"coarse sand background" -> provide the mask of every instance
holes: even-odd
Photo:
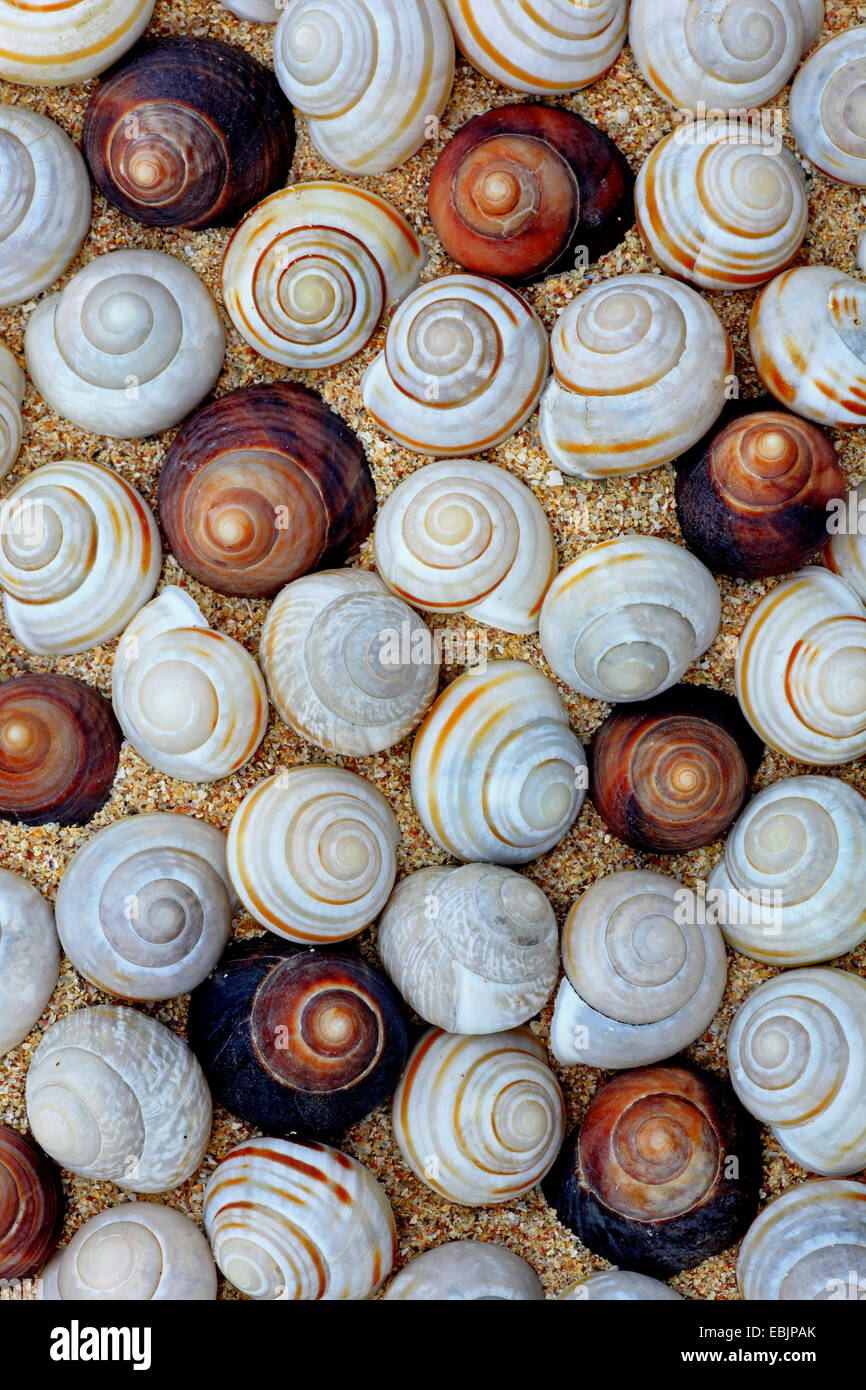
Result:
[[[164,777],[124,745],[116,783],[107,805],[87,827],[0,827],[0,865],[27,878],[53,901],[68,857],[97,830],[118,818],[154,809],[200,816],[226,829],[244,794],[281,765],[329,760],[361,773],[385,794],[400,822],[399,874],[445,860],[415,815],[408,782],[411,737],[387,754],[356,760],[326,756],[287,729],[272,713],[266,737],[252,761],[237,775],[214,785],[192,786]],[[350,1130],[343,1145],[383,1183],[397,1218],[400,1262],[436,1244],[465,1237],[499,1242],[531,1262],[551,1295],[606,1263],[588,1253],[558,1222],[537,1189],[509,1206],[469,1210],[440,1200],[406,1168],[393,1142],[387,1106]],[[563,566],[591,543],[633,531],[681,541],[675,514],[672,467],[607,482],[564,481],[543,453],[534,417],[525,428],[486,456],[529,483],[551,519]],[[363,369],[384,343],[384,327],[361,354],[339,367],[317,372],[287,372],[260,358],[238,335],[223,312],[228,332],[228,352],[215,394],[260,381],[296,378],[314,387],[364,441],[380,500],[424,461],[381,436],[364,410],[359,389]],[[695,887],[721,855],[722,842],[677,858],[638,855],[612,837],[588,801],[576,825],[555,850],[525,870],[551,898],[560,923],[576,895],[601,875],[636,867],[655,868]],[[140,490],[154,508],[159,469],[173,432],[145,441],[124,442],[88,435],[56,417],[29,387],[24,406],[26,440],[6,483],[7,488],[42,464],[71,456],[110,466]],[[437,135],[404,167],[361,183],[393,201],[418,231],[431,253],[425,279],[455,270],[442,252],[426,215],[426,187],[432,165],[451,133],[471,116],[518,98],[459,60],[454,90]],[[557,102],[595,122],[616,139],[635,170],[673,124],[674,112],[642,81],[627,47],[610,72],[588,89]],[[203,279],[220,305],[219,268],[229,230],[160,230],[143,227],[111,208],[95,190],[92,229],[61,285],[94,256],[123,247],[152,248],[179,257]],[[804,163],[810,202],[810,226],[797,263],[825,263],[854,274],[857,239],[866,220],[866,192],[831,184]],[[27,1067],[44,1029],[69,1011],[113,1000],[85,982],[67,962],[45,1016],[24,1043],[0,1060],[0,1120],[26,1131],[24,1089]],[[148,33],[215,37],[242,47],[270,66],[273,28],[238,20],[214,0],[158,0]],[[594,279],[656,269],[635,229],[596,266],[553,277],[523,292],[550,330],[558,312]],[[716,643],[688,674],[688,680],[731,691],[736,640],[753,605],[776,581],[722,581],[723,621]],[[255,655],[269,602],[220,597],[197,583],[166,553],[159,585],[180,584],[194,597],[212,626],[233,636]],[[50,660],[33,656],[16,644],[0,616],[0,678],[49,670],[80,677],[109,695],[113,643],[81,655]],[[731,1015],[748,993],[776,971],[730,953],[729,979],[722,1007],[708,1030],[687,1052],[695,1062],[726,1076],[725,1039]],[[196,1177],[158,1199],[200,1220],[204,1187],[218,1160],[254,1131],[217,1106],[210,1148]],[[0,84],[0,100],[45,112],[79,142],[85,108],[94,83],[54,90]],[[735,1248],[670,1281],[682,1295],[705,1300],[737,1298]],[[747,350],[747,321],[753,293],[708,296],[732,336],[742,396],[760,391]],[[67,1241],[86,1219],[128,1197],[114,1186],[63,1176],[68,1206],[62,1239]],[[763,1203],[807,1177],[764,1131]],[[573,1126],[607,1074],[588,1067],[557,1068]],[[526,658],[551,676],[536,640],[489,631],[489,657]],[[557,684],[579,737],[587,742],[608,709]],[[307,139],[305,120],[299,116],[293,180],[335,177]],[[864,478],[865,429],[836,434],[840,459],[852,484]],[[23,331],[36,301],[0,313],[0,336],[23,364]],[[866,21],[866,4],[827,4],[824,37]],[[765,757],[756,787],[808,770],[777,755]],[[145,1009],[183,1036],[186,1028],[186,998]],[[866,793],[866,761],[833,771]],[[866,975],[866,946],[835,963]],[[531,1026],[546,1045],[552,1005]],[[250,917],[239,917],[234,928],[238,937],[259,931]],[[375,959],[375,928],[360,939],[362,951]],[[373,567],[372,541],[366,542],[359,563]],[[787,95],[775,103],[787,129]],[[443,666],[443,685],[462,668]],[[220,1297],[240,1297],[221,1279]],[[463,632],[459,615],[447,624]]]

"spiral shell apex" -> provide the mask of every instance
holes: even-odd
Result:
[[[848,492],[843,505],[831,508],[830,529],[834,534],[824,553],[824,558],[828,568],[849,584],[861,600],[866,602],[866,480]]]
[[[266,1138],[237,1146],[218,1165],[205,1191],[204,1224],[218,1266],[233,1285],[251,1298],[265,1300],[364,1300],[371,1297],[391,1271],[396,1251],[396,1234],[393,1216],[383,1189],[360,1163],[327,1145]]]
[[[7,473],[17,458],[22,440],[23,426],[21,408],[25,390],[25,378],[11,352],[0,343],[0,479]]]
[[[866,120],[863,113],[866,100],[866,25],[844,30],[825,42],[813,53],[799,71],[790,93],[790,121],[793,134],[801,151],[819,171],[833,180],[858,187],[866,186]]]
[[[546,1063],[543,1048],[527,1029],[469,1037],[431,1029],[415,1047],[394,1098],[392,1118],[396,1143],[412,1171],[436,1193],[447,1200],[465,1206],[495,1205],[517,1199],[537,1184],[553,1164],[564,1133],[564,1105],[559,1085]]]
[[[0,1056],[19,1044],[36,1024],[52,995],[60,974],[60,956],[53,911],[40,892],[25,880],[5,870],[0,870]]]
[[[590,84],[612,65],[622,49],[627,33],[627,0],[582,0],[578,6],[570,0],[492,0],[443,0],[459,47],[476,69],[511,90],[540,95],[569,92]]]
[[[752,1225],[743,1241],[737,1266],[737,1276],[742,1298],[751,1301],[803,1301],[807,1300],[862,1301],[866,1270],[866,1187],[860,1182],[828,1180],[808,1182],[782,1194],[768,1205]]]
[[[682,1301],[682,1296],[666,1284],[645,1275],[621,1270],[611,1270],[589,1276],[573,1284],[559,1296],[559,1301]]]
[[[30,0],[24,9],[16,0],[0,0],[0,76],[8,81],[29,86],[55,86],[82,83],[105,70],[133,46],[148,25],[154,8],[154,0],[66,0],[59,4],[54,0]]]
[[[414,1257],[392,1281],[385,1294],[385,1301],[489,1301],[544,1300],[544,1293],[540,1280],[528,1263],[506,1248],[483,1241],[460,1240],[438,1246]]]
[[[84,1223],[46,1268],[42,1282],[42,1298],[47,1301],[203,1301],[216,1299],[217,1282],[215,1264],[205,1237],[191,1219],[173,1208],[149,1202],[124,1203],[103,1211]]]
[[[25,1278],[40,1268],[55,1246],[61,1221],[62,1195],[59,1177],[54,1168],[31,1140],[10,1127],[0,1124],[0,1279],[12,1280]]]

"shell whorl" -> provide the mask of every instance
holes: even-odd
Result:
[[[84,1223],[46,1268],[42,1283],[42,1298],[48,1301],[203,1301],[216,1299],[217,1281],[214,1261],[204,1235],[190,1218],[170,1207],[150,1202],[124,1203],[101,1212]]]
[[[866,119],[863,114],[866,103],[866,25],[840,32],[821,45],[806,61],[798,73],[790,93],[790,121],[793,134],[801,151],[821,173],[841,183],[862,187],[866,184]]]
[[[30,0],[24,9],[16,0],[0,0],[0,77],[11,82],[28,86],[63,86],[84,82],[106,69],[134,45],[150,22],[155,0],[50,0]]]
[[[591,1275],[571,1285],[558,1297],[559,1301],[682,1301],[682,1296],[665,1283],[642,1274],[615,1269]]]
[[[848,583],[862,601],[866,604],[866,480],[848,493],[846,499],[845,530],[837,530],[825,551],[824,558],[828,568]]]
[[[21,410],[26,384],[24,375],[12,353],[0,343],[0,478],[4,477],[17,458],[21,445],[23,433],[23,424]]]
[[[586,0],[577,7],[568,0],[492,0],[443,0],[460,49],[477,69],[507,88],[540,96],[570,92],[590,84],[613,65],[622,48],[628,31],[627,0]]]
[[[264,24],[277,23],[283,8],[274,0],[219,0],[225,8],[240,18]]]
[[[11,1127],[0,1125],[0,1280],[13,1280],[25,1278],[40,1268],[55,1246],[62,1214],[62,1196],[59,1178],[53,1166],[30,1139]]]
[[[543,1300],[544,1292],[540,1280],[530,1265],[507,1248],[484,1241],[458,1240],[440,1245],[412,1258],[392,1281],[385,1294],[385,1301],[479,1301]]]
[[[60,973],[60,954],[53,912],[49,904],[39,891],[25,880],[6,870],[0,870],[0,1056],[19,1044],[33,1028],[51,998]]]
[[[804,1300],[862,1301],[866,1267],[866,1187],[860,1182],[830,1180],[805,1182],[772,1201],[751,1226],[741,1246],[736,1275],[743,1300],[777,1301]]]

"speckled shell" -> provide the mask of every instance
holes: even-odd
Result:
[[[615,873],[596,881],[573,905],[562,930],[562,954],[567,978],[560,985],[551,1027],[551,1049],[559,1062],[617,1069],[662,1061],[689,1045],[709,1026],[719,1007],[726,983],[727,964],[723,940],[716,925],[696,919],[694,898],[673,879],[652,871],[634,870]]]
[[[52,908],[40,892],[23,878],[5,870],[0,870],[0,1056],[18,1045],[33,1028],[51,998],[60,973],[60,953]]]
[[[440,1245],[413,1257],[391,1282],[384,1296],[386,1301],[491,1301],[544,1300],[544,1292],[538,1276],[529,1264],[505,1247],[479,1240],[459,1240]]]
[[[61,1223],[62,1195],[59,1177],[53,1166],[29,1138],[8,1126],[0,1124],[0,1280],[22,1279],[36,1272],[54,1248]]]
[[[26,386],[25,377],[12,353],[0,343],[0,478],[4,477],[17,458],[22,441],[23,427],[21,408]]]
[[[838,524],[832,514],[828,524],[835,533],[824,553],[824,559],[829,569],[846,581],[862,601],[866,602],[866,480],[846,494],[845,500],[847,511],[844,515],[844,530],[836,529]]]
[[[589,85],[612,65],[622,48],[627,34],[627,0],[545,0],[462,0],[443,0],[459,47],[479,71],[509,89],[543,96],[567,92]]]
[[[558,1301],[682,1301],[682,1296],[668,1285],[642,1274],[614,1269],[589,1276],[571,1285],[558,1297]]]
[[[0,306],[19,304],[41,292],[59,278],[73,260],[90,228],[91,196],[87,170],[79,151],[63,130],[44,115],[18,105],[0,107]],[[0,6],[0,15],[11,7],[5,3]]]
[[[529,862],[559,843],[576,818],[586,794],[586,760],[581,743],[569,727],[567,714],[553,683],[537,669],[523,661],[496,661],[468,670],[447,686],[428,714],[417,735],[411,760],[411,790],[416,809],[427,831],[442,848],[459,859],[517,865]]]
[[[535,411],[548,373],[549,358],[546,334],[538,316],[518,294],[498,281],[470,275],[446,275],[418,288],[399,306],[390,323],[385,348],[367,367],[362,382],[363,403],[378,426],[403,446],[415,452],[452,458],[485,451],[513,435]]]
[[[142,1193],[159,1193],[180,1185],[197,1170],[207,1147],[211,1126],[211,1098],[201,1069],[189,1048],[168,1027],[129,1007],[94,1006],[64,1016],[46,1030],[29,1066],[26,1087],[27,1115],[34,1137],[63,1168],[93,1181],[112,1181],[124,1189]]]
[[[204,1235],[190,1218],[170,1207],[150,1202],[123,1203],[100,1212],[86,1221],[48,1265],[42,1279],[41,1297],[46,1301],[204,1301],[216,1299],[217,1277],[213,1258]]]
[[[364,1300],[371,1297],[391,1271],[396,1251],[396,1234],[393,1216],[383,1189],[362,1165],[342,1152],[321,1144],[265,1138],[237,1146],[218,1165],[205,1191],[204,1224],[218,1265],[228,1280],[251,1298],[265,1300]]]
[[[384,966],[411,1008],[429,1023],[455,1033],[476,1034],[502,1031],[526,1023],[549,1001],[558,977],[558,934],[553,910],[543,891],[530,880],[509,869],[483,864],[470,864],[455,868],[428,867],[407,876],[397,885],[380,920],[378,930],[378,948]]]
[[[60,293],[43,298],[28,321],[25,339],[26,367],[34,385],[50,408],[85,431],[120,438],[141,438],[176,425],[212,388],[221,370],[225,348],[225,332],[212,296],[190,268],[175,257],[149,250],[125,249],[98,256],[75,275]]]
[[[666,276],[635,274],[617,276],[586,289],[561,312],[550,337],[554,374],[543,395],[540,408],[540,435],[546,452],[563,471],[576,476],[599,478],[648,470],[679,456],[709,430],[724,407],[726,388],[735,361],[727,334],[715,311],[696,291]]]
[[[798,73],[790,94],[790,120],[792,132],[800,150],[823,175],[842,183],[861,187],[866,186],[866,127],[863,120],[863,105],[866,100],[866,25],[847,29],[824,42],[809,58]]]
[[[30,0],[24,8],[15,0],[0,0],[0,78],[28,86],[62,86],[84,82],[106,69],[131,48],[147,27],[154,7],[154,0],[68,0],[58,4],[56,0]]]
[[[862,1084],[866,1064],[866,978],[841,970],[823,968],[787,971],[755,988],[736,1012],[728,1036],[728,1061],[732,1084],[745,1107],[766,1125],[789,1156],[809,1171],[835,1178],[857,1173],[866,1166],[866,1093]]]
[[[290,940],[309,945],[334,942],[354,936],[377,917],[391,892],[396,874],[396,850],[400,837],[394,814],[383,795],[363,777],[335,766],[293,766],[258,784],[240,804],[229,829],[228,860],[231,881],[248,911],[265,927]]]
[[[862,1301],[866,1269],[866,1186],[859,1182],[829,1180],[808,1182],[791,1189],[770,1203],[751,1226],[742,1244],[737,1267],[737,1276],[742,1298],[749,1301]]]
[[[327,180],[296,185],[271,195],[250,212],[233,233],[225,252],[222,269],[222,292],[227,311],[241,336],[262,356],[286,366],[313,369],[340,363],[362,350],[376,330],[384,312],[416,287],[427,256],[421,242],[404,217],[388,201],[362,188]]]
[[[274,37],[274,67],[278,81],[292,104],[308,118],[310,137],[323,158],[347,175],[377,174],[396,167],[412,156],[435,129],[450,94],[454,71],[454,42],[441,0],[367,0],[360,6],[353,0],[286,0]]]
[[[553,1164],[564,1133],[564,1103],[557,1080],[547,1065],[544,1050],[528,1028],[477,1036],[455,1035],[431,1028],[415,1047],[394,1098],[392,1117],[395,1141],[410,1169],[438,1195],[462,1206],[488,1206],[516,1200],[537,1184]]]
[[[640,700],[665,691],[678,682],[696,659],[706,651],[717,635],[721,617],[721,596],[712,575],[687,549],[656,537],[631,535],[592,546],[560,572],[548,591],[541,613],[540,640],[545,657],[559,678],[587,697],[617,702]]]
[[[112,694],[114,709],[127,740],[141,757],[167,775],[191,782],[212,782],[231,775],[251,759],[264,735],[267,723],[267,691],[255,660],[233,639],[210,628],[194,600],[178,586],[170,585],[144,607],[124,631],[112,667]]]

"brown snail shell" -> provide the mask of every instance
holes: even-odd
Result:
[[[110,793],[119,760],[121,734],[109,701],[85,682],[68,676],[49,674],[17,677],[0,683],[0,816],[34,826],[53,821],[62,824],[85,824],[104,804]]]
[[[594,736],[591,748],[591,798],[601,817],[618,838],[639,851],[679,854],[711,842],[726,831],[740,811],[763,755],[763,745],[750,728],[733,697],[708,687],[681,685],[648,701],[615,708]]]
[[[623,153],[600,129],[570,111],[534,104],[499,107],[467,121],[451,139],[435,164],[429,187],[429,210],[432,223],[449,256],[470,272],[524,281],[548,273],[583,244],[593,261],[617,244],[634,221],[633,177]]]
[[[86,111],[82,144],[94,180],[107,199],[127,215],[150,225],[198,228],[235,222],[242,213],[288,179],[294,144],[293,116],[272,73],[239,48],[211,39],[178,36],[148,40],[117,66],[98,84]]]
[[[248,597],[273,595],[287,583],[312,569],[340,564],[369,535],[375,515],[375,490],[360,440],[314,391],[292,382],[242,387],[201,408],[184,425],[168,450],[158,481],[159,516],[170,547],[181,566],[201,582],[222,593]]]
[[[62,1209],[62,1195],[57,1171],[32,1140],[10,1127],[0,1124],[0,1280],[22,1279],[41,1267],[56,1245]]]

